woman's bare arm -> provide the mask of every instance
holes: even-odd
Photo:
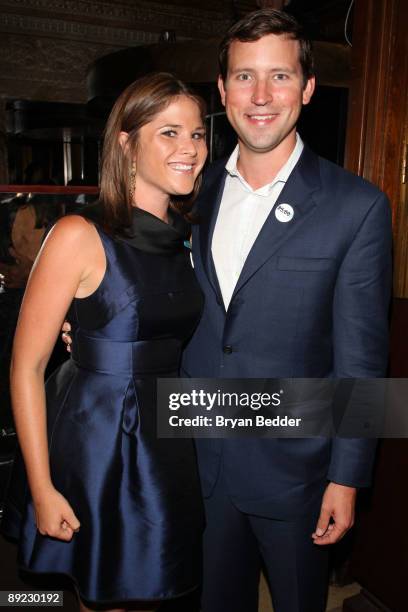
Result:
[[[50,476],[46,423],[46,408],[44,384],[44,372],[68,308],[74,296],[83,297],[93,292],[103,276],[106,263],[103,249],[94,227],[78,216],[71,216],[60,220],[49,234],[34,264],[27,286],[21,309],[14,341],[11,369],[11,389],[15,424],[26,467],[28,479],[37,516],[37,525],[40,532],[64,539],[71,539],[73,531],[78,527],[79,523],[68,503],[54,488]]]

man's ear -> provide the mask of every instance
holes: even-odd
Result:
[[[218,78],[218,88],[220,93],[221,99],[222,104],[225,106],[225,103],[226,93],[224,85],[224,81],[221,75],[219,75]]]
[[[126,152],[129,135],[127,132],[121,131],[119,134],[119,143],[124,153]]]
[[[303,91],[302,98],[303,105],[305,105],[309,104],[315,89],[315,77],[313,76],[309,78]]]

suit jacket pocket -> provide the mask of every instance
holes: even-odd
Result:
[[[329,269],[334,264],[334,259],[330,258],[310,258],[292,257],[280,256],[278,258],[277,267],[279,270],[294,271],[321,271]]]

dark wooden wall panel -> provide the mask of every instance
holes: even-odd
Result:
[[[408,80],[408,37],[406,31],[408,20],[408,2],[404,0],[355,0],[352,60],[352,75],[350,92],[345,164],[349,169],[373,182],[386,192],[390,199],[393,213],[395,274],[394,279],[394,297],[391,321],[391,345],[390,376],[408,378],[408,298],[408,261],[408,207],[406,182],[402,181],[402,169],[407,156]],[[408,531],[405,526],[408,509],[408,439],[391,439],[382,441],[379,451],[373,488],[361,497],[361,506],[355,532],[355,539],[350,571],[363,587],[363,594],[345,601],[343,612],[366,612],[385,610],[393,612],[408,612],[408,590],[406,581],[408,573]]]

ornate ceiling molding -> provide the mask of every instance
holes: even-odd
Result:
[[[86,72],[88,65],[103,55],[117,50],[117,47],[111,47],[94,43],[73,41],[68,46],[65,41],[31,36],[16,36],[12,34],[3,34],[0,56],[0,94],[9,97],[20,97],[25,99],[57,101],[86,102]]]
[[[157,42],[159,34],[152,32],[135,30],[97,25],[75,21],[66,21],[41,17],[37,17],[4,13],[0,15],[0,31],[20,34],[25,33],[40,36],[72,40],[82,40],[107,44],[112,44],[118,47],[124,47]]]
[[[112,41],[112,29],[117,32],[116,37],[121,39],[125,45],[133,44],[131,32],[135,30],[142,30],[146,33],[157,33],[164,29],[173,29],[181,37],[200,37],[217,36],[224,32],[230,23],[230,19],[223,8],[211,11],[188,5],[179,6],[168,3],[161,3],[141,0],[118,2],[105,2],[98,0],[0,0],[2,10],[1,29],[18,28],[25,30],[35,31],[54,36],[70,36],[72,32],[76,33],[79,22],[81,34],[92,37],[95,31],[99,31],[103,35],[107,27],[106,33]]]
[[[185,15],[194,18],[213,18],[218,15],[218,19],[224,19],[229,11],[218,2],[216,7],[211,10],[205,9],[188,1],[178,4],[170,2],[158,2],[154,0],[123,0],[118,2],[114,0],[109,1],[97,0],[2,0],[1,5],[9,6],[14,10],[18,8],[37,10],[42,10],[48,12],[60,12],[70,15],[74,14],[91,17],[101,16],[110,19],[133,19],[143,14],[162,14],[171,15],[176,18]]]
[[[37,100],[86,101],[86,74],[88,66],[98,58],[120,49],[146,44],[157,43],[161,30],[175,30],[178,40],[215,38],[225,31],[231,20],[229,3],[209,0],[203,9],[198,0],[90,0],[0,0],[0,96]]]

